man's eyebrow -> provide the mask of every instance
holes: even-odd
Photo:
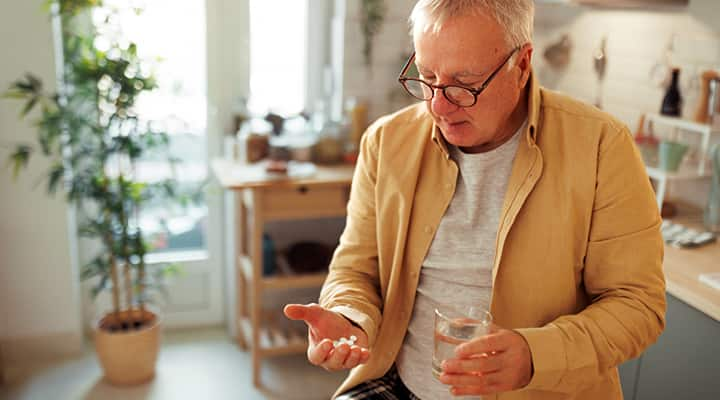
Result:
[[[465,71],[461,71],[452,75],[452,78],[457,80],[459,78],[481,78],[487,74],[487,72],[480,73],[472,71],[466,70]],[[421,64],[416,62],[416,66],[417,70],[421,73],[426,72],[432,72]]]

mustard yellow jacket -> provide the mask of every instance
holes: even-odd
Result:
[[[485,397],[505,400],[622,399],[622,395],[616,366],[640,353],[657,339],[665,325],[665,286],[662,268],[663,244],[659,228],[661,221],[649,181],[628,129],[609,115],[559,94],[539,87],[533,77],[530,82],[528,127],[522,138],[514,161],[498,229],[494,267],[491,311],[498,326],[518,331],[529,343],[535,373],[526,389]],[[320,304],[344,315],[362,327],[370,339],[371,357],[368,363],[352,370],[335,395],[363,382],[383,375],[391,367],[401,347],[412,312],[421,264],[454,192],[458,168],[449,157],[445,143],[421,103],[376,121],[363,138],[348,205],[347,222],[320,297]]]

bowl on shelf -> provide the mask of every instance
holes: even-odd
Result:
[[[297,274],[315,273],[328,270],[327,269],[332,257],[332,247],[318,242],[305,241],[296,243],[290,246],[286,252],[286,258],[288,265],[292,271]]]

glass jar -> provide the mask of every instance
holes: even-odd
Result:
[[[269,142],[270,136],[272,132],[272,127],[270,123],[261,119],[253,118],[244,123],[238,135],[238,158],[241,163],[254,163],[259,161],[268,156],[270,147]]]
[[[704,215],[704,224],[707,229],[714,232],[720,232],[720,144],[715,145],[710,153],[712,162],[712,178],[710,192]]]

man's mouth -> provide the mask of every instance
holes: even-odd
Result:
[[[455,122],[447,121],[443,121],[447,126],[452,128],[461,126],[462,125],[466,123],[466,121],[459,121]]]

